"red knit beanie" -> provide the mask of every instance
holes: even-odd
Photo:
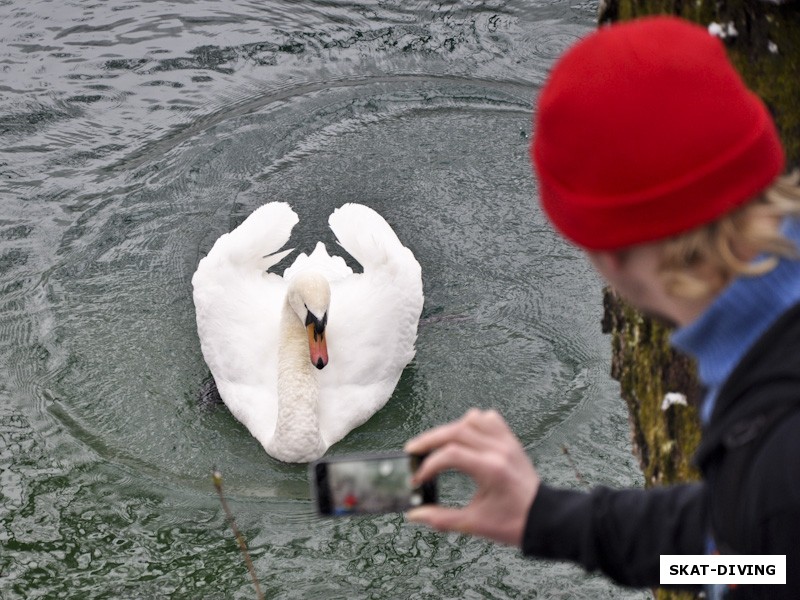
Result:
[[[671,236],[712,221],[758,195],[783,169],[784,155],[775,127],[763,102],[747,89],[727,58],[723,44],[703,28],[674,17],[652,17],[602,28],[576,44],[558,61],[539,97],[531,153],[539,179],[542,206],[558,230],[579,246],[595,250],[611,250]]]

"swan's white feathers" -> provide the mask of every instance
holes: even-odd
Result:
[[[401,243],[392,229],[388,224],[377,212],[363,205],[348,203],[335,210],[329,217],[329,225],[336,236],[339,244],[362,265],[365,271],[371,268],[384,268],[388,266],[392,266],[403,250],[411,254]]]
[[[277,350],[264,344],[249,343],[247,352],[238,351],[243,340],[274,339],[277,334],[277,321],[263,317],[281,310],[287,284],[278,276],[264,271],[278,262],[287,252],[277,252],[285,245],[298,218],[295,212],[283,201],[263,205],[250,214],[240,226],[218,239],[206,257],[201,260],[192,280],[199,335],[204,356],[216,380],[247,384],[261,381],[270,376],[263,370],[263,363],[274,364]]]
[[[400,241],[386,221],[371,208],[349,203],[332,213],[328,221],[340,245],[363,266],[363,273],[353,273],[341,257],[330,256],[320,241],[310,255],[300,254],[282,277],[264,272],[267,256],[276,254],[287,241],[298,216],[284,203],[270,203],[259,208],[232,233],[222,236],[199,266],[193,280],[198,329],[204,356],[217,384],[221,396],[232,412],[266,448],[272,438],[277,418],[277,360],[280,317],[288,283],[299,273],[311,269],[324,275],[330,283],[331,295],[326,333],[329,361],[325,368],[315,372],[320,390],[318,404],[319,426],[323,443],[322,452],[379,410],[389,400],[404,368],[412,359],[423,298],[421,268],[411,252]]]
[[[319,372],[321,394],[319,406],[320,424],[324,439],[330,444],[340,439],[350,430],[362,424],[390,398],[404,367],[414,357],[417,326],[423,303],[421,268],[409,249],[403,246],[392,229],[378,213],[364,205],[346,204],[331,215],[329,223],[340,245],[363,266],[364,272],[331,283],[331,304],[328,321],[329,367]],[[336,417],[346,413],[346,420]]]
[[[280,250],[287,242],[294,226],[300,219],[286,202],[274,202],[263,205],[250,214],[241,225],[228,234],[222,236],[214,246],[220,246],[220,254],[235,264],[248,265],[258,264],[265,271],[284,257],[282,255],[276,260],[270,256]],[[209,255],[213,253],[213,248]]]

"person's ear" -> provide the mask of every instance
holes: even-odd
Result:
[[[609,276],[613,277],[619,274],[623,269],[625,265],[625,256],[624,252],[618,251],[588,251],[588,256],[591,262],[600,273]]]

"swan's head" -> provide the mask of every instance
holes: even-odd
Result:
[[[322,369],[328,362],[328,356],[325,336],[330,300],[330,286],[326,278],[316,273],[299,273],[291,282],[287,294],[288,302],[298,317],[304,324],[308,333],[310,360],[318,369]]]

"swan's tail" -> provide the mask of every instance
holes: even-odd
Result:
[[[398,259],[406,261],[411,252],[404,247],[393,230],[383,217],[372,209],[360,204],[348,203],[335,210],[329,217],[329,225],[335,234],[340,245],[361,264],[365,271],[383,266]]]
[[[247,217],[245,221],[230,233],[221,237],[209,253],[209,257],[216,254],[218,259],[226,259],[235,264],[246,266],[256,266],[265,271],[278,262],[292,250],[278,252],[288,241],[293,227],[299,221],[296,214],[286,202],[271,202],[260,207]]]

